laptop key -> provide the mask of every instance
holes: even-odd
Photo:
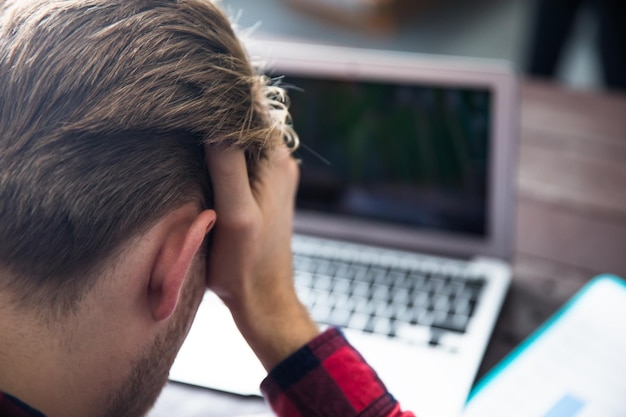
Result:
[[[350,321],[352,314],[349,310],[346,310],[342,308],[335,307],[330,314],[328,318],[329,324],[341,327],[347,327]]]
[[[389,298],[390,293],[390,289],[388,286],[376,284],[372,284],[371,289],[371,294],[374,299],[386,302]]]
[[[360,265],[348,265],[343,273],[342,277],[347,279],[354,280],[362,281],[367,280],[366,275],[369,271],[367,267]]]
[[[348,294],[350,291],[350,281],[347,279],[340,278],[336,278],[333,280],[333,284],[332,291],[335,292],[344,294]]]
[[[435,293],[441,293],[445,292],[446,284],[447,284],[446,280],[443,276],[439,275],[435,276],[437,277],[432,277],[430,280],[431,286],[432,286],[430,290]]]
[[[377,317],[390,318],[395,316],[395,312],[394,307],[390,305],[385,303],[377,303],[377,304],[374,310],[374,313]]]
[[[421,291],[416,291],[412,293],[413,297],[413,303],[416,307],[417,306],[424,308],[427,308],[430,303],[430,298],[429,293]]]
[[[465,316],[448,316],[442,319],[441,318],[437,319],[431,324],[431,328],[459,333],[465,333],[467,326],[467,320]]]
[[[386,281],[387,285],[394,286],[402,285],[407,274],[407,271],[402,271],[394,270],[389,272],[386,276]]]
[[[381,317],[372,317],[370,322],[371,324],[373,333],[381,334],[384,335],[388,335],[392,330],[391,323],[389,319]]]
[[[403,322],[410,323],[414,316],[414,312],[413,308],[406,305],[393,305],[394,309],[394,316],[397,321]],[[417,324],[417,319],[416,322]]]
[[[394,291],[390,298],[390,302],[394,304],[395,305],[400,306],[407,305],[409,302],[409,291],[403,288],[396,288],[396,291]]]
[[[364,330],[369,321],[370,317],[370,316],[362,314],[357,313],[353,313],[350,318],[349,322],[348,323],[348,327],[353,329],[360,330]]]
[[[377,284],[386,285],[387,283],[387,271],[383,269],[375,268],[368,269],[363,278],[363,281]]]
[[[362,282],[354,282],[352,286],[352,295],[355,296],[366,298],[369,296],[369,288],[370,288],[369,284]]]
[[[317,290],[322,291],[329,292],[333,285],[333,281],[331,277],[324,275],[322,275],[318,273],[318,274],[314,275],[313,279],[312,280],[312,286]]]
[[[323,323],[329,323],[329,318],[331,311],[331,307],[325,303],[320,303],[318,300],[313,306],[310,311],[312,316],[315,321]]]
[[[352,296],[350,298],[353,304],[353,312],[360,314],[367,315],[371,314],[373,307],[372,303],[370,303],[368,299],[364,297]]]
[[[445,295],[440,295],[436,294],[433,298],[432,303],[433,309],[437,311],[444,311],[446,314],[450,309],[450,303],[449,296],[444,294]]]
[[[470,299],[465,297],[461,298],[457,297],[454,301],[454,303],[451,310],[456,314],[468,316],[470,315],[471,311]]]

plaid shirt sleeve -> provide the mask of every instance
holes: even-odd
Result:
[[[33,409],[16,398],[2,392],[0,392],[0,416],[5,417],[45,417],[43,414]]]
[[[341,332],[335,328],[330,328],[275,367],[261,385],[262,392],[278,417],[320,417],[324,416],[361,417],[416,417],[410,412],[402,412],[398,403],[386,389],[373,370],[355,349],[351,347]]]

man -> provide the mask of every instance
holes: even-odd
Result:
[[[555,76],[569,39],[572,35],[577,17],[584,7],[590,7],[593,14],[597,21],[597,33],[594,33],[601,68],[606,86],[619,91],[626,91],[626,47],[623,41],[626,36],[626,4],[621,0],[536,0],[534,22],[530,39],[529,72],[533,76],[553,78]]]
[[[230,309],[241,332],[271,375],[262,383],[265,395],[280,416],[335,415],[404,415],[373,372],[335,329],[321,334],[295,295],[292,279],[290,241],[298,168],[283,140],[293,143],[296,138],[285,123],[286,113],[282,91],[255,74],[227,19],[215,5],[203,0],[18,0],[1,2],[0,33],[0,379],[0,416],[139,416],[147,413],[166,381],[168,370],[187,332],[206,288],[215,291]]]

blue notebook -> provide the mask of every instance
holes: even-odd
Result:
[[[601,275],[590,281],[541,327],[479,381],[470,396],[463,417],[626,417],[626,281],[612,275]]]

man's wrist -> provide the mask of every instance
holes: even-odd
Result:
[[[312,319],[306,309],[296,298],[288,303],[273,304],[271,309],[259,308],[249,308],[230,309],[235,321],[240,331],[267,371],[319,335],[320,331],[317,325]]]

